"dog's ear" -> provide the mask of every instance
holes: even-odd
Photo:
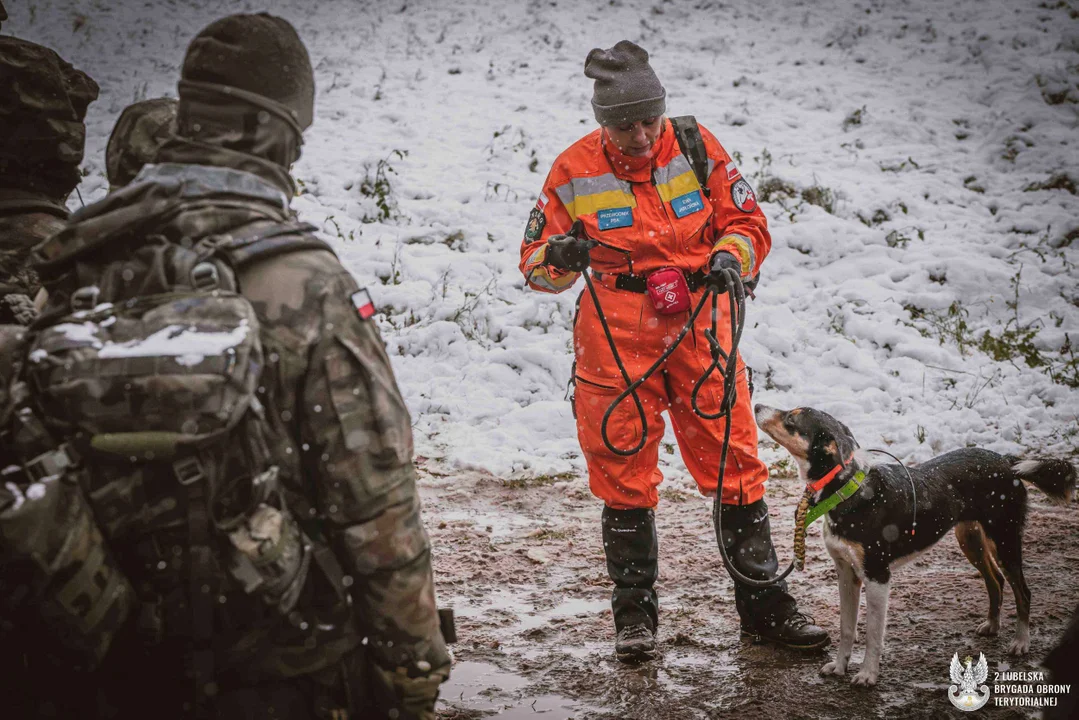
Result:
[[[838,423],[843,431],[836,436],[837,447],[842,461],[845,463],[847,458],[851,457],[855,450],[859,449],[860,447],[849,428],[844,423]]]
[[[810,467],[824,472],[843,460],[846,456],[839,456],[839,449],[836,439],[829,429],[822,427],[816,430],[810,444],[808,456]]]
[[[834,431],[832,427],[822,427],[815,433],[810,446],[809,457],[811,464],[825,470],[839,464],[846,464],[858,445],[848,427],[837,421]]]

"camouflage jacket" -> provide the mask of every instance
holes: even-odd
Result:
[[[307,511],[305,520],[331,548],[342,566],[352,603],[353,632],[328,653],[318,646],[289,656],[296,666],[263,668],[274,675],[311,673],[337,661],[343,649],[365,644],[365,652],[385,671],[417,675],[449,664],[448,652],[440,633],[433,586],[429,540],[422,523],[414,469],[410,419],[374,321],[360,318],[351,298],[359,290],[353,278],[330,251],[304,250],[266,258],[243,268],[238,276],[240,292],[252,303],[261,325],[261,340],[267,361],[257,389],[275,435],[273,450],[286,489]],[[291,221],[287,195],[278,186],[247,172],[224,167],[172,163],[146,166],[130,186],[76,213],[65,231],[38,246],[35,253],[52,305],[65,303],[73,290],[70,279],[48,275],[49,264],[61,255],[85,249],[101,238],[138,222],[148,231],[181,244],[228,233],[255,220]],[[138,588],[142,569],[129,563],[125,568]]]

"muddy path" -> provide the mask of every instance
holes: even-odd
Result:
[[[985,639],[974,634],[988,607],[984,585],[950,533],[928,553],[898,571],[893,580],[881,681],[875,689],[854,688],[845,680],[820,678],[818,669],[832,654],[802,655],[741,641],[731,586],[716,549],[707,500],[673,486],[662,490],[657,516],[660,545],[660,658],[646,665],[628,666],[614,660],[610,592],[600,537],[600,503],[590,495],[584,478],[552,478],[509,482],[485,475],[442,472],[433,461],[420,460],[425,517],[435,550],[435,569],[440,603],[455,608],[460,641],[454,647],[457,663],[439,706],[439,718],[625,718],[651,720],[702,718],[913,718],[970,717],[951,707],[947,695],[951,654],[986,654],[992,683],[995,671],[1040,671],[1038,663],[1059,636],[1079,598],[1079,508],[1053,506],[1032,489],[1025,550],[1025,570],[1033,594],[1030,656],[1016,660],[1006,654],[1015,626],[1014,601],[1006,590],[1000,637]],[[838,593],[833,566],[824,549],[818,524],[809,533],[806,571],[792,575],[791,589],[802,607],[838,641]],[[793,514],[800,492],[797,479],[772,479],[767,496],[781,564],[791,558]],[[992,700],[976,714],[991,718],[1039,717],[1038,711],[995,707]],[[850,673],[856,672],[864,651],[864,600]]]

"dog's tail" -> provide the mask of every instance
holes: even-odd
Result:
[[[1070,503],[1073,499],[1075,494],[1078,474],[1075,467],[1069,461],[1053,459],[1023,460],[1010,456],[1008,460],[1012,461],[1011,469],[1018,477],[1035,485],[1051,499],[1062,504]]]

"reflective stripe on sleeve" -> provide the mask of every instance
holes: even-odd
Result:
[[[755,265],[755,254],[751,241],[743,236],[735,234],[729,234],[722,237],[716,244],[713,249],[713,256],[716,252],[723,251],[732,252],[738,256],[741,262],[743,275],[749,275],[752,271]]]
[[[528,276],[528,282],[542,289],[548,290],[552,292],[559,292],[565,289],[574,283],[579,273],[575,272],[570,272],[558,277],[552,277],[545,266],[540,265],[532,269]]]

